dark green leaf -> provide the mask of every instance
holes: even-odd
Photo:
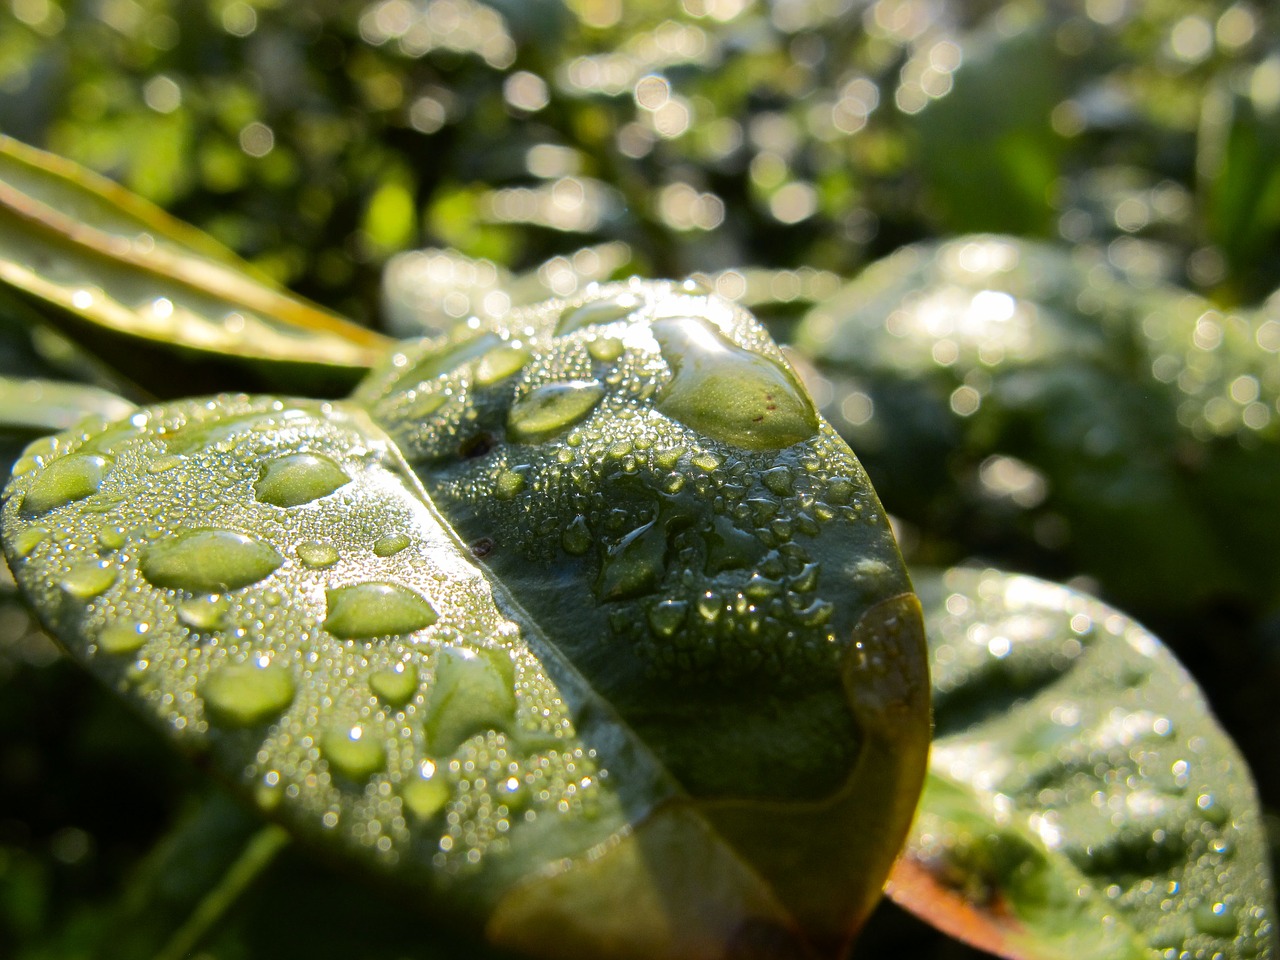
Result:
[[[1276,956],[1275,901],[1258,801],[1246,764],[1212,715],[1191,678],[1156,638],[1114,609],[1071,589],[1024,576],[958,569],[920,582],[928,630],[937,731],[926,792],[904,857],[895,868],[888,892],[897,902],[949,933],[1004,957],[1021,958],[1216,956],[1227,960]]]

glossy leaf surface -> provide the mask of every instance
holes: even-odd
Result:
[[[1263,314],[1224,314],[1202,299],[1121,270],[1099,253],[997,236],[979,235],[905,248],[872,266],[804,319],[796,343],[828,380],[829,415],[864,461],[892,511],[933,533],[991,554],[1062,553],[1129,606],[1159,612],[1224,599],[1268,609],[1280,602],[1280,530],[1268,505],[1280,459],[1280,325]]]
[[[123,335],[156,344],[279,367],[282,373],[297,366],[357,370],[372,365],[386,341],[379,335],[288,294],[254,272],[208,236],[174,219],[137,196],[69,162],[3,137],[0,141],[0,281],[31,299],[70,330]]]
[[[427,892],[422,900],[514,950],[539,956],[732,957],[763,948],[836,953],[872,907],[912,813],[927,750],[927,685],[918,613],[884,516],[855,460],[816,412],[759,326],[723,301],[657,284],[604,290],[594,302],[549,303],[462,342],[405,349],[347,405],[233,396],[149,408],[115,424],[93,423],[34,445],[16,466],[5,509],[6,548],[19,581],[49,628],[78,659],[299,834]],[[634,298],[631,314],[595,324],[604,299]],[[700,423],[704,434],[662,412],[668,396],[680,417]],[[723,357],[708,371],[695,350]],[[717,406],[695,404],[704,383]]]
[[[924,798],[905,855],[895,867],[888,891],[897,902],[952,935],[1006,958],[1217,956],[1224,958],[1275,957],[1275,902],[1260,811],[1246,764],[1216,722],[1191,678],[1157,639],[1114,609],[1069,588],[1023,576],[958,569],[918,582],[926,610],[937,733]]]

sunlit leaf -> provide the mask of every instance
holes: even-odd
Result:
[[[88,417],[95,416],[110,420],[120,419],[135,408],[133,404],[101,388],[70,382],[0,376],[0,431],[26,432],[28,436],[67,429]]]
[[[927,691],[918,610],[879,503],[847,448],[818,416],[776,348],[750,316],[714,296],[638,281],[516,312],[486,328],[405,347],[363,386],[354,404],[228,396],[148,408],[114,424],[77,430],[32,445],[9,486],[4,537],[17,578],[50,630],[89,668],[299,835],[428,893],[423,902],[497,943],[532,955],[700,958],[769,950],[835,955],[873,906],[915,806],[928,742]]]
[[[161,345],[280,368],[316,367],[348,379],[375,361],[386,341],[379,335],[281,291],[199,231],[174,220],[139,197],[69,162],[6,138],[0,140],[0,281],[42,305],[52,318],[79,332],[124,335]]]
[[[888,893],[901,905],[956,937],[1004,957],[1049,960],[1086,957],[1218,956],[1225,959],[1275,957],[1275,900],[1257,797],[1246,764],[1211,714],[1194,681],[1155,637],[1115,610],[1075,590],[1027,577],[959,569],[938,578],[917,578],[926,609],[935,709],[936,736],[924,798],[904,856],[895,867]]]

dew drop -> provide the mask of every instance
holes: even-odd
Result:
[[[126,541],[126,529],[120,525],[104,522],[97,531],[97,540],[101,547],[107,550],[112,551],[120,549]]]
[[[429,761],[423,765],[432,771],[432,776],[415,776],[405,779],[400,788],[400,794],[405,810],[415,818],[421,821],[429,820],[441,811],[450,798],[450,788],[442,776],[434,775],[435,765]]]
[[[297,453],[274,458],[263,465],[254,486],[255,495],[258,500],[282,508],[299,506],[329,495],[348,483],[351,479],[339,465],[327,457],[309,453]]]
[[[655,589],[663,574],[666,539],[653,520],[627,534],[621,541],[606,550],[597,583],[597,590],[604,600],[625,599],[642,595]]]
[[[526,482],[522,473],[512,470],[502,470],[495,479],[494,494],[495,498],[502,501],[511,500],[523,490]]]
[[[177,606],[177,616],[182,623],[198,631],[216,631],[225,627],[228,608],[227,602],[224,598],[200,597],[180,602]]]
[[[493,385],[518,372],[531,358],[530,352],[525,349],[503,345],[494,348],[484,355],[475,365],[474,376],[476,385],[484,387]]]
[[[501,338],[491,333],[472,335],[457,343],[448,345],[441,351],[427,355],[416,364],[413,374],[422,380],[430,380],[452,371],[462,364],[481,356],[491,349],[502,344]]]
[[[149,546],[141,556],[139,566],[144,577],[156,587],[185,590],[203,594],[221,593],[257,583],[275,571],[283,561],[283,557],[266,543],[238,532],[212,528],[195,528]]]
[[[676,600],[664,600],[650,607],[647,613],[647,618],[652,631],[661,638],[670,638],[677,632],[684,623],[687,615],[688,606],[687,602]]]
[[[146,468],[148,473],[154,475],[162,474],[177,467],[185,461],[185,457],[178,455],[164,455],[156,458],[148,463]]]
[[[334,771],[351,780],[366,780],[386,767],[387,753],[382,743],[360,726],[329,728],[321,736],[319,745],[322,754]]]
[[[566,526],[561,536],[561,544],[566,553],[576,556],[584,555],[589,550],[592,541],[585,516],[578,515]]]
[[[118,575],[116,567],[104,561],[92,561],[79,564],[70,569],[59,582],[59,586],[68,594],[78,599],[88,600],[101,594],[111,587]]]
[[[728,444],[751,450],[778,450],[816,435],[819,422],[815,408],[792,373],[778,361],[739,347],[702,319],[687,317],[658,320],[651,329],[672,369],[672,378],[659,395],[656,406],[662,413],[700,433]]]
[[[434,624],[438,614],[428,601],[416,592],[399,584],[384,582],[365,582],[326,590],[327,615],[323,624],[330,634],[343,639],[366,639],[381,636],[410,633]]]
[[[304,541],[298,545],[295,552],[300,562],[307,567],[313,569],[325,569],[336,563],[339,558],[339,553],[333,545],[318,541]]]
[[[373,547],[374,554],[379,557],[390,557],[406,549],[410,543],[409,535],[402,533],[384,535],[377,540]]]
[[[425,710],[424,727],[430,747],[437,756],[453,753],[469,736],[490,730],[503,730],[514,726],[516,704],[514,688],[514,665],[505,650],[475,649],[444,647],[438,652],[435,662],[434,679]]]
[[[1238,931],[1238,919],[1234,910],[1223,902],[1204,903],[1193,911],[1193,918],[1195,925],[1200,932],[1217,937],[1233,937]]]
[[[144,645],[149,635],[149,625],[145,623],[138,623],[126,621],[116,621],[107,625],[97,637],[97,646],[101,652],[113,655],[133,654]]]
[[[376,671],[369,676],[369,685],[374,694],[388,705],[396,707],[403,706],[411,700],[418,690],[420,679],[417,667],[405,664],[398,664],[394,667]]]
[[[22,512],[28,514],[41,513],[85,498],[97,492],[110,467],[110,461],[102,456],[90,454],[73,454],[54,461],[35,477],[28,488],[22,503]]]
[[[1206,793],[1198,796],[1196,802],[1197,810],[1204,819],[1217,826],[1225,825],[1230,816],[1229,811],[1212,793]]]
[[[536,388],[512,406],[507,423],[509,436],[516,442],[535,443],[548,440],[582,420],[594,409],[604,395],[604,388],[596,381],[572,380],[546,384]]]
[[[594,337],[587,344],[588,353],[594,359],[603,363],[611,363],[621,357],[625,349],[622,341],[614,337]]]
[[[43,542],[48,538],[50,532],[48,528],[41,526],[32,526],[18,533],[13,540],[13,550],[18,557],[27,557]]]
[[[228,726],[253,726],[274,718],[292,703],[295,695],[295,686],[290,672],[282,666],[272,665],[263,666],[256,663],[241,663],[222,666],[203,679],[198,688],[211,717],[218,722]]]
[[[788,496],[794,492],[794,477],[790,469],[784,466],[778,466],[765,471],[761,476],[762,481],[767,489],[779,496]]]
[[[622,294],[615,297],[591,301],[579,306],[567,308],[560,316],[555,331],[556,336],[564,335],[591,325],[605,324],[624,319],[631,315],[639,305],[639,299],[633,294]]]

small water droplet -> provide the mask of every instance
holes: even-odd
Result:
[[[793,374],[781,362],[738,346],[701,318],[683,317],[658,320],[651,329],[672,369],[672,378],[659,395],[656,406],[662,413],[704,435],[732,445],[752,450],[772,450],[787,447],[817,435],[819,422],[815,408]]]
[[[493,385],[518,372],[531,358],[531,353],[525,349],[502,345],[489,351],[475,364],[474,377],[477,386],[484,387]]]
[[[295,686],[289,670],[281,666],[251,662],[227,664],[216,669],[202,680],[198,688],[211,717],[218,722],[230,726],[254,726],[276,717],[292,703],[295,695]]]
[[[375,637],[410,633],[434,624],[438,614],[428,601],[416,592],[402,585],[386,582],[365,582],[326,590],[327,612],[324,625],[328,632],[342,639],[366,639]]]
[[[386,767],[387,751],[378,739],[362,726],[332,728],[325,730],[320,739],[320,750],[332,770],[351,780],[366,780]]]
[[[687,602],[676,600],[664,600],[650,607],[647,613],[647,618],[652,631],[661,638],[671,638],[684,623],[687,615],[688,606]]]
[[[141,648],[149,637],[149,624],[126,621],[114,621],[106,626],[99,634],[96,641],[99,650],[104,653],[114,655],[132,654]]]
[[[327,496],[347,484],[351,479],[339,465],[327,457],[309,453],[297,453],[274,458],[263,465],[254,486],[255,496],[259,501],[283,508],[299,506]]]
[[[526,482],[523,474],[514,470],[502,470],[496,478],[494,488],[494,495],[496,499],[504,501],[514,499],[525,487]]]
[[[369,677],[369,685],[374,694],[387,704],[396,707],[403,706],[411,700],[418,690],[420,679],[417,668],[412,665],[400,663],[394,667],[373,672]]]
[[[578,515],[568,524],[562,533],[561,543],[566,553],[576,556],[584,555],[589,549],[592,541],[585,516]]]
[[[101,594],[111,587],[117,577],[117,570],[115,566],[105,561],[90,561],[73,566],[58,583],[67,594],[82,600],[88,600]]]
[[[402,533],[382,535],[374,544],[373,551],[379,557],[390,557],[406,549],[410,543],[409,535]]]
[[[267,544],[250,536],[230,530],[211,528],[194,528],[148,546],[140,558],[139,567],[144,577],[156,587],[185,590],[201,594],[223,593],[259,582],[276,570],[283,561],[283,557]]]
[[[604,395],[604,388],[596,381],[572,380],[541,385],[513,404],[508,417],[508,433],[515,442],[536,443],[550,439],[582,420],[594,409]]]
[[[631,315],[640,304],[639,300],[634,294],[624,293],[617,296],[587,302],[579,306],[566,308],[561,315],[556,327],[555,335],[561,336],[591,325],[605,324],[624,319]]]
[[[444,647],[437,653],[434,669],[434,679],[424,713],[424,727],[431,750],[438,756],[451,754],[466,740],[475,734],[489,730],[505,730],[514,726],[516,704],[514,688],[514,666],[509,655],[503,650]]]
[[[198,631],[216,631],[225,627],[228,604],[224,598],[199,597],[180,602],[177,606],[177,616],[182,623]]]
[[[73,454],[55,460],[34,477],[23,499],[21,510],[26,514],[42,513],[87,497],[99,491],[102,482],[110,468],[111,462],[102,456],[91,454]]]
[[[311,569],[325,569],[336,563],[339,559],[339,552],[332,544],[317,541],[305,541],[298,544],[295,552],[300,562]]]

